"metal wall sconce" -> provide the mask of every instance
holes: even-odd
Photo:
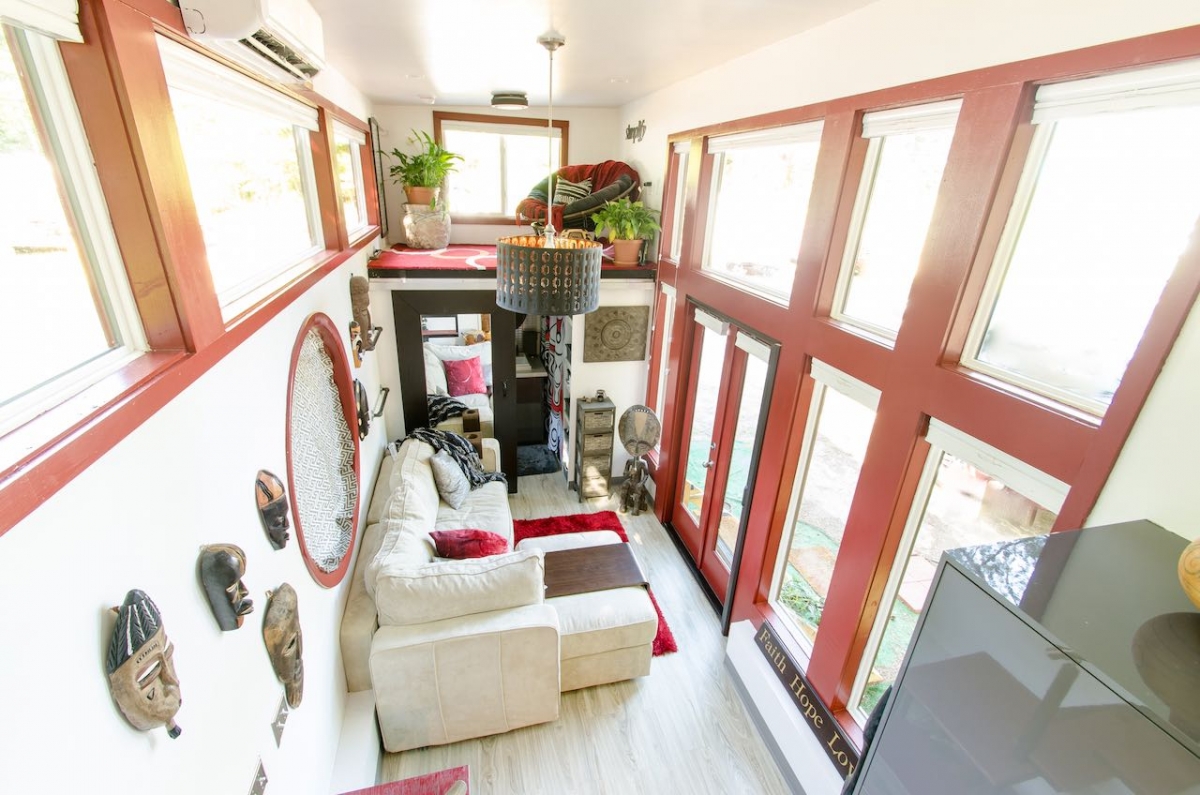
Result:
[[[626,127],[625,134],[627,140],[631,140],[635,143],[640,143],[644,137],[646,130],[646,125],[644,120],[640,120],[636,126],[631,125]]]

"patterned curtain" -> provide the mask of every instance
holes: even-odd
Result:
[[[570,360],[567,341],[569,318],[562,316],[543,316],[541,320],[542,350],[542,360],[548,375],[545,381],[545,399],[547,422],[547,447],[561,458],[564,454],[563,407],[565,388],[569,381]]]

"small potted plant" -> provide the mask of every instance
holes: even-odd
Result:
[[[436,206],[439,189],[446,176],[456,169],[456,162],[464,159],[459,155],[448,151],[433,139],[428,133],[414,129],[410,141],[419,145],[420,151],[411,155],[394,148],[390,156],[396,161],[389,169],[393,181],[404,186],[409,203],[428,205],[432,208]]]
[[[626,266],[639,264],[642,243],[661,228],[653,212],[640,201],[632,202],[627,198],[622,198],[615,201],[609,201],[591,216],[598,235],[603,230],[607,230],[614,247],[614,264]]]
[[[438,203],[439,188],[447,175],[456,169],[456,162],[464,159],[459,155],[448,151],[425,132],[414,130],[410,140],[421,148],[416,154],[408,154],[394,148],[391,155],[395,162],[389,169],[393,181],[404,186],[407,200],[403,222],[406,242],[410,247],[420,249],[439,249],[448,246],[450,235],[450,217],[443,203]]]

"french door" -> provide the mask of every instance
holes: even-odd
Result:
[[[692,558],[723,606],[728,606],[732,593],[759,454],[776,346],[767,345],[735,325],[696,308],[692,328],[692,358],[684,407],[684,432],[678,457],[681,463],[672,514],[672,524]]]

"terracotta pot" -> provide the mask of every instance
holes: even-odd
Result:
[[[428,206],[437,199],[440,189],[437,187],[423,187],[405,186],[406,197],[409,204]]]
[[[618,239],[613,241],[614,253],[614,264],[622,266],[635,266],[639,264],[640,252],[643,240],[639,239],[629,240]]]

